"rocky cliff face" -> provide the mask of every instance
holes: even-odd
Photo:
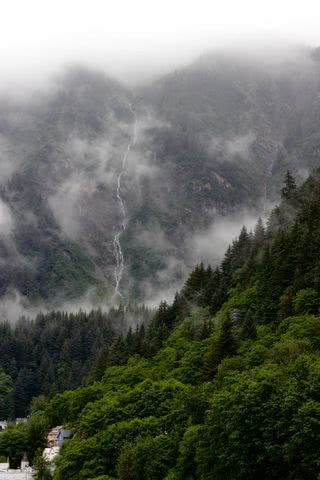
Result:
[[[254,217],[276,199],[284,172],[289,168],[299,179],[320,163],[320,108],[319,63],[316,51],[301,50],[276,61],[254,58],[246,59],[231,55],[210,55],[133,93],[102,74],[79,68],[67,71],[47,90],[21,102],[1,100],[0,123],[0,153],[1,193],[0,216],[1,296],[13,288],[31,299],[62,299],[82,296],[93,286],[97,296],[111,297],[113,293],[115,260],[113,240],[122,220],[116,194],[117,180],[124,154],[133,134],[133,120],[129,105],[133,104],[137,119],[137,140],[130,153],[120,188],[129,219],[121,240],[125,262],[122,289],[128,297],[139,299],[156,297],[182,277],[189,265],[201,258],[202,238],[212,243],[212,257],[219,256],[216,240],[221,221],[238,216],[237,221],[242,221],[244,209]]]

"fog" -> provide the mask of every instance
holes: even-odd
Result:
[[[318,25],[320,6],[316,0],[308,0],[304,2],[286,0],[282,1],[257,2],[252,0],[222,2],[206,0],[197,1],[167,0],[156,3],[145,0],[108,2],[101,0],[74,0],[50,2],[46,0],[31,0],[27,2],[14,1],[3,2],[1,8],[0,50],[1,77],[0,84],[6,87],[29,83],[33,85],[54,72],[62,64],[78,61],[100,68],[130,83],[140,82],[188,62],[206,50],[221,48],[260,45],[278,50],[280,44],[291,43],[313,45],[320,44],[320,32]]]
[[[115,200],[115,190],[120,164],[132,133],[131,115],[128,107],[134,95],[137,106],[137,141],[130,153],[122,185],[124,198],[128,205],[128,225],[134,245],[124,245],[155,258],[154,278],[140,281],[145,303],[156,306],[163,297],[170,301],[196,263],[202,261],[215,265],[220,262],[227,247],[238,234],[244,223],[251,230],[259,215],[269,213],[268,192],[273,166],[283,145],[283,133],[266,120],[260,124],[237,122],[229,129],[217,129],[212,115],[213,129],[197,136],[209,161],[217,163],[212,176],[222,189],[228,191],[234,187],[224,172],[231,168],[239,168],[258,157],[265,176],[256,209],[236,208],[208,213],[204,227],[185,226],[182,220],[173,235],[157,219],[157,212],[164,219],[171,216],[176,180],[162,163],[164,159],[150,131],[166,138],[166,130],[176,133],[174,124],[157,110],[156,87],[154,103],[149,105],[147,88],[144,100],[139,97],[140,87],[201,57],[195,65],[208,62],[208,53],[214,52],[216,65],[221,59],[231,66],[227,73],[233,78],[234,59],[257,72],[265,74],[264,81],[279,74],[293,77],[302,70],[314,84],[318,84],[307,47],[320,45],[318,22],[320,7],[316,1],[277,3],[273,0],[264,4],[251,0],[224,2],[206,1],[193,2],[165,0],[157,4],[145,0],[108,2],[102,0],[57,2],[34,0],[25,3],[14,0],[2,5],[0,36],[0,91],[2,108],[0,122],[0,188],[6,193],[0,201],[0,242],[7,255],[6,264],[27,265],[36,270],[38,259],[26,259],[14,242],[16,226],[22,225],[21,231],[38,222],[38,218],[9,185],[18,171],[21,178],[39,182],[39,194],[49,216],[53,216],[57,235],[62,239],[79,243],[94,266],[96,277],[110,287],[110,276],[114,260],[111,242],[119,223],[119,210]],[[39,308],[46,310],[46,304],[35,306],[14,288],[7,292],[0,303],[0,315],[11,320],[22,314],[31,315]],[[73,303],[53,298],[55,305],[70,311],[95,307],[95,292],[90,290]],[[148,224],[140,224],[134,216],[150,197],[155,200]],[[127,272],[123,288],[130,288],[134,281],[129,274],[130,260],[124,251]],[[296,172],[300,179],[306,178],[310,170],[309,166],[297,165]],[[122,84],[108,87],[108,81],[95,70],[117,78]],[[32,156],[39,160],[39,173],[32,170]],[[59,110],[62,123],[54,126],[55,109]],[[194,181],[194,188],[212,189],[210,182],[199,186]],[[48,165],[43,167],[41,149],[37,150],[39,141]],[[245,95],[252,94],[250,82],[245,85]],[[40,124],[48,119],[49,134]],[[74,73],[70,65],[85,65]],[[64,97],[70,102],[64,110],[61,101]],[[84,84],[72,83],[78,74]],[[179,253],[179,237],[184,243]],[[25,168],[33,173],[24,175]],[[93,89],[85,93],[87,85]]]
[[[253,132],[249,132],[242,135],[235,135],[230,138],[213,137],[209,142],[208,153],[213,156],[217,154],[221,155],[229,161],[239,160],[239,157],[245,159],[249,158],[251,153],[251,148],[255,140],[255,136]]]

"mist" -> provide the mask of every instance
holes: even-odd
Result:
[[[279,51],[279,45],[293,44],[320,45],[320,35],[318,27],[319,5],[315,0],[309,0],[305,3],[284,1],[280,3],[273,0],[264,4],[246,0],[240,3],[234,0],[227,4],[205,0],[196,3],[166,0],[158,5],[142,0],[133,3],[126,0],[110,3],[102,0],[82,1],[71,0],[66,3],[59,0],[53,4],[48,1],[32,0],[26,4],[16,0],[3,4],[0,40],[1,87],[14,89],[18,85],[36,85],[48,78],[63,64],[78,62],[103,70],[127,83],[133,84],[144,82],[188,63],[204,52],[215,49],[255,48],[259,45]]]
[[[12,265],[14,284],[2,288],[0,306],[2,317],[13,321],[20,315],[34,316],[34,308],[46,311],[54,305],[70,311],[102,305],[106,310],[112,303],[115,261],[113,241],[121,223],[116,187],[123,157],[132,136],[131,103],[137,116],[137,139],[130,153],[122,180],[121,191],[127,214],[127,228],[121,238],[125,264],[122,287],[140,301],[155,306],[162,299],[171,300],[197,262],[217,265],[244,224],[251,230],[259,216],[265,217],[279,197],[283,172],[290,164],[299,180],[304,180],[316,165],[314,152],[306,153],[301,146],[292,147],[300,123],[307,132],[314,119],[308,123],[300,105],[313,112],[318,85],[318,65],[311,49],[320,44],[317,20],[320,8],[315,1],[260,5],[250,0],[226,4],[204,1],[196,3],[166,0],[157,6],[143,0],[110,4],[99,0],[62,3],[32,0],[27,5],[14,1],[3,7],[3,27],[0,32],[1,96],[0,125],[0,261],[6,270]],[[38,271],[47,272],[32,299],[20,278],[34,286]],[[56,290],[76,287],[79,276],[81,280],[72,298],[57,294]]]

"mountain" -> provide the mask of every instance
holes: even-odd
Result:
[[[127,125],[132,121],[127,106],[129,95],[117,82],[107,79],[103,74],[91,72],[81,68],[74,68],[56,81],[48,92],[38,93],[23,103],[7,102],[1,110],[1,136],[3,148],[3,168],[12,167],[13,171],[10,177],[2,187],[3,206],[9,210],[11,223],[1,243],[3,266],[1,270],[1,293],[3,294],[12,286],[22,294],[32,299],[51,299],[57,296],[64,298],[81,296],[91,287],[104,282],[104,269],[113,262],[110,244],[98,245],[105,250],[97,262],[95,244],[99,236],[111,235],[118,217],[116,201],[113,190],[107,185],[117,159],[116,155],[127,138]]]
[[[57,77],[47,89],[22,100],[2,99],[0,119],[1,191],[0,294],[6,298],[16,292],[33,302],[44,302],[58,306],[67,300],[90,296],[93,303],[110,299],[114,292],[117,274],[121,271],[120,290],[127,299],[154,301],[177,289],[194,263],[215,255],[217,264],[223,249],[217,242],[223,221],[238,224],[264,214],[277,199],[284,172],[289,169],[300,183],[320,162],[320,112],[319,51],[300,48],[274,56],[217,53],[204,56],[193,64],[132,91],[101,73],[76,66]],[[121,194],[125,215],[125,221],[117,192]],[[121,244],[114,245],[118,233]],[[120,174],[121,188],[117,189]]]
[[[320,352],[320,284],[319,279],[320,215],[320,169],[298,188],[289,172],[281,193],[282,201],[272,212],[267,226],[258,220],[254,233],[249,233],[244,227],[228,249],[220,265],[215,269],[200,264],[195,267],[170,306],[163,301],[145,331],[140,324],[136,332],[129,331],[126,337],[120,337],[97,358],[87,386],[55,395],[49,399],[39,398],[33,402],[33,413],[26,423],[10,427],[0,435],[0,454],[11,457],[11,464],[18,463],[25,450],[32,462],[37,462],[37,449],[45,446],[46,433],[51,427],[62,424],[71,429],[73,436],[62,448],[56,462],[53,479],[140,480],[233,479],[302,479],[315,480],[319,477],[320,403],[319,380]]]

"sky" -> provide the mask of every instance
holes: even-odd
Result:
[[[217,48],[235,46],[242,44],[252,45],[260,42],[268,46],[276,45],[278,41],[311,45],[320,45],[320,2],[316,0],[267,0],[158,0],[27,0],[2,0],[0,23],[0,59],[1,71],[0,82],[34,81],[52,73],[64,63],[80,62],[103,69],[125,81],[132,82],[138,81],[145,76],[156,75],[188,62],[203,52]]]

